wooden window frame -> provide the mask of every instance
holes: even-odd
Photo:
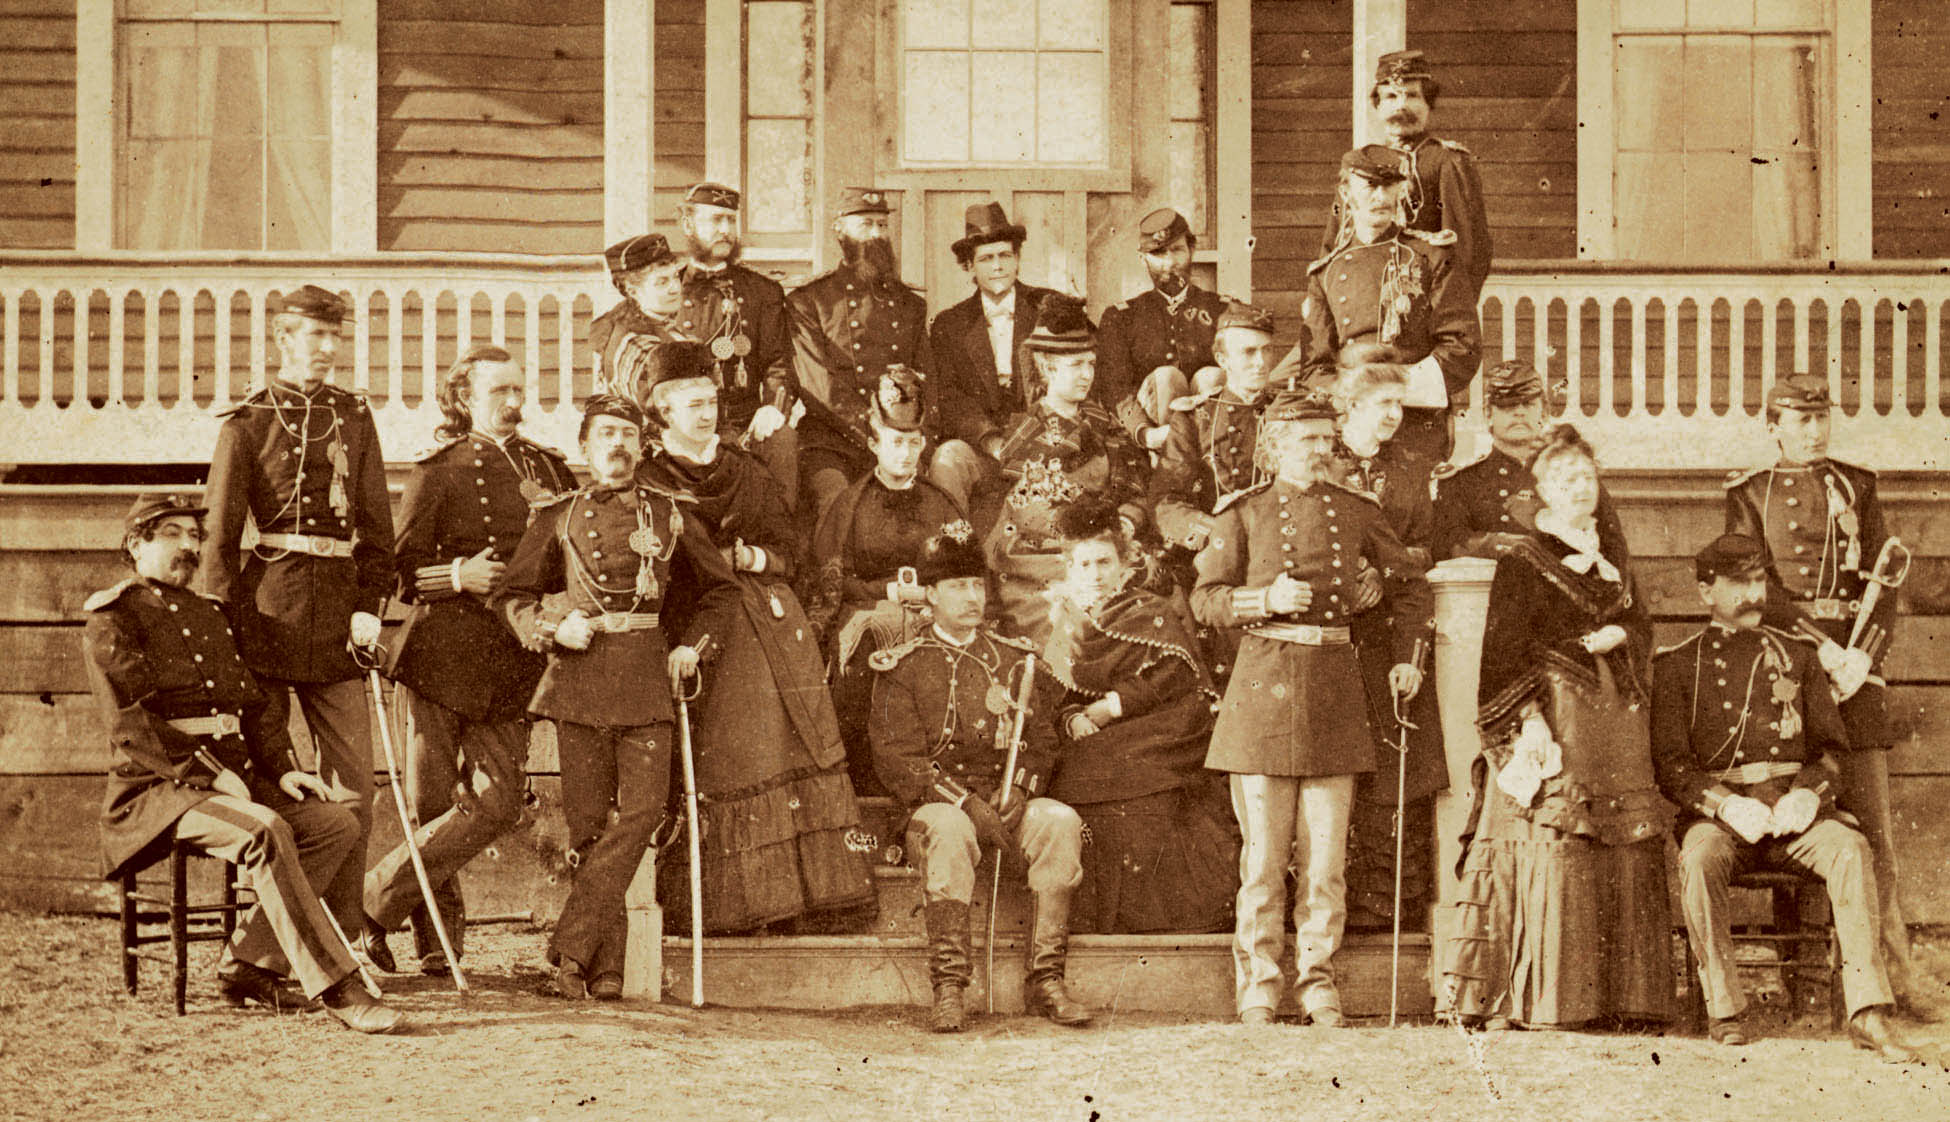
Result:
[[[1872,26],[1869,5],[1843,0],[1829,0],[1831,24],[1827,27],[1830,88],[1819,91],[1832,150],[1820,154],[1824,196],[1820,244],[1816,257],[1785,262],[1733,262],[1728,264],[1805,263],[1810,260],[1867,260],[1873,256],[1872,105],[1870,58]],[[1578,180],[1577,257],[1582,260],[1616,260],[1618,242],[1614,201],[1616,164],[1615,59],[1618,5],[1631,0],[1578,0],[1577,30]],[[1747,34],[1755,29],[1725,29]]]

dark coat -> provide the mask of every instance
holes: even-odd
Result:
[[[1175,366],[1189,378],[1200,369],[1213,364],[1212,346],[1217,320],[1225,308],[1226,299],[1213,292],[1192,286],[1176,310],[1169,307],[1164,296],[1154,288],[1104,310],[1098,337],[1096,378],[1091,391],[1091,399],[1108,409],[1131,436],[1152,425],[1136,399],[1145,378],[1160,366]]]
[[[1158,529],[1165,542],[1194,551],[1204,548],[1216,503],[1223,497],[1243,492],[1266,481],[1264,471],[1255,464],[1260,415],[1268,398],[1245,404],[1226,391],[1186,409],[1173,412],[1170,430],[1151,484]]]
[[[1543,504],[1535,492],[1535,480],[1527,464],[1493,447],[1485,457],[1459,467],[1438,464],[1433,473],[1436,481],[1432,545],[1436,561],[1464,555],[1493,556],[1495,547],[1488,537],[1495,534],[1528,534],[1535,529],[1534,517]],[[1630,551],[1616,507],[1601,483],[1595,516],[1603,554],[1623,565],[1630,561]]]
[[[1007,384],[1000,380],[982,305],[984,297],[980,290],[936,316],[930,329],[931,352],[936,364],[934,375],[943,438],[958,438],[980,448],[984,439],[1005,429],[1013,417],[1026,411],[1032,399],[1034,381],[1029,358],[1019,349],[1032,332],[1042,300],[1053,291],[1021,283],[1016,285],[1011,350],[1013,373]]]
[[[813,535],[803,587],[808,609],[829,640],[855,611],[885,600],[887,584],[895,580],[901,568],[919,565],[926,541],[949,523],[968,517],[951,496],[923,479],[916,479],[908,489],[893,492],[871,473],[847,486],[822,512]]]
[[[796,378],[808,412],[800,425],[801,450],[823,450],[865,467],[868,463],[869,409],[883,372],[891,365],[903,364],[927,375],[935,369],[927,332],[926,300],[895,278],[869,283],[843,265],[812,280],[787,296]],[[923,426],[934,436],[932,386],[923,389],[931,419]]]
[[[525,649],[484,598],[454,590],[453,562],[489,549],[491,559],[505,562],[512,557],[532,517],[532,506],[578,487],[562,454],[516,435],[504,446],[478,433],[441,446],[414,466],[406,481],[396,553],[400,601],[412,605],[390,648],[386,673],[424,697],[475,721],[506,720],[522,717],[547,660]]]
[[[685,307],[677,322],[686,335],[709,343],[719,338],[746,341],[750,353],[717,360],[718,382],[721,389],[720,431],[742,433],[761,404],[779,404],[788,415],[797,392],[784,287],[779,282],[736,262],[714,272],[694,266],[685,275]]]
[[[275,807],[289,803],[276,784],[285,773],[299,769],[284,722],[265,718],[266,697],[238,654],[230,625],[216,602],[181,588],[133,577],[90,597],[84,607],[83,648],[91,690],[107,722],[113,756],[101,818],[102,869],[109,879],[159,858],[182,814],[214,794],[209,785],[223,767],[247,781],[256,800]],[[173,719],[221,715],[239,716],[243,734],[188,734],[166,724]]]
[[[1493,263],[1493,247],[1480,178],[1473,156],[1462,144],[1425,135],[1409,147],[1409,228],[1431,234],[1446,230],[1454,234],[1453,253],[1458,277],[1467,282],[1473,304],[1479,296]],[[1339,204],[1336,200],[1324,229],[1320,255],[1325,258],[1338,248],[1341,223]]]
[[[206,490],[208,536],[199,573],[199,589],[223,602],[235,626],[244,661],[260,678],[331,683],[362,676],[347,651],[351,615],[357,612],[378,613],[394,585],[394,535],[382,453],[373,420],[363,398],[328,384],[309,395],[280,381],[251,394],[230,413],[220,429]],[[253,520],[259,533],[296,533],[352,542],[351,558],[324,557],[259,547],[246,553],[242,541],[246,519]]]
[[[1481,359],[1477,306],[1467,283],[1456,274],[1452,247],[1435,246],[1415,236],[1399,233],[1369,245],[1351,244],[1310,265],[1304,306],[1305,338],[1274,372],[1275,381],[1297,374],[1311,384],[1325,388],[1337,376],[1339,353],[1351,343],[1382,343],[1395,347],[1406,365],[1433,356],[1439,365],[1451,405],[1464,404]],[[1396,294],[1407,298],[1407,310],[1397,316],[1389,315]]]

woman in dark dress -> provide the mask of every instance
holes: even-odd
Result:
[[[694,498],[696,513],[736,571],[744,610],[729,634],[712,637],[720,647],[704,692],[693,705],[694,751],[701,802],[706,927],[719,933],[746,930],[816,912],[856,908],[873,902],[873,887],[859,831],[859,813],[814,631],[791,588],[799,549],[784,490],[754,455],[721,443],[716,433],[716,387],[713,364],[701,343],[675,342],[658,347],[646,364],[645,403],[665,424],[647,450],[638,477],[647,484]],[[688,874],[680,847],[677,859],[658,863],[663,886],[683,885]],[[660,891],[666,910],[687,911],[687,892]],[[682,927],[682,915],[668,915],[666,922]],[[667,614],[680,615],[683,607],[667,604]]]
[[[1238,883],[1239,840],[1223,775],[1203,768],[1216,698],[1180,615],[1170,602],[1139,586],[1132,560],[1138,554],[1114,505],[1088,496],[1057,511],[1067,575],[1054,609],[1045,653],[1050,669],[1068,689],[1068,704],[1058,717],[1063,740],[1049,795],[1077,810],[1085,821],[1084,877],[1070,917],[1074,931],[1095,933],[1175,933],[1228,931]]]
[[[1597,472],[1590,446],[1568,425],[1551,432],[1533,467],[1542,500],[1534,534],[1507,538],[1497,557],[1483,643],[1478,709],[1484,758],[1493,769],[1479,827],[1462,868],[1457,935],[1445,957],[1445,1005],[1464,1018],[1503,1018],[1528,1026],[1576,1026],[1604,1018],[1666,1020],[1674,991],[1665,847],[1674,811],[1658,792],[1650,760],[1648,703],[1649,619],[1627,573],[1602,551],[1596,524]]]

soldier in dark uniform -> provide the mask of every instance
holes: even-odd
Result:
[[[889,211],[886,194],[875,189],[847,189],[834,222],[843,262],[787,296],[797,380],[807,412],[799,427],[801,496],[815,515],[852,481],[872,471],[870,405],[885,370],[903,365],[927,377],[934,369],[926,322],[926,301],[901,281],[889,233]],[[945,438],[932,452],[926,474],[964,506],[984,469],[979,455],[963,441]],[[929,437],[942,438],[932,387],[926,389]]]
[[[1534,368],[1520,359],[1496,363],[1485,374],[1485,412],[1492,449],[1483,457],[1464,465],[1439,464],[1434,468],[1435,494],[1432,547],[1437,561],[1463,555],[1494,556],[1492,535],[1529,533],[1541,504],[1529,465],[1544,441],[1548,401],[1545,384]],[[1630,560],[1623,528],[1609,493],[1601,485],[1596,515],[1598,531],[1606,556]]]
[[[1407,228],[1432,234],[1447,231],[1453,236],[1452,255],[1456,275],[1466,283],[1472,305],[1476,302],[1492,266],[1493,248],[1479,174],[1471,152],[1461,144],[1429,135],[1428,125],[1441,89],[1420,50],[1389,52],[1378,58],[1375,80],[1369,95],[1372,110],[1384,129],[1388,146],[1406,155],[1408,180],[1404,202]],[[1330,256],[1352,239],[1352,231],[1337,200],[1322,235],[1321,256]]]
[[[1154,287],[1104,311],[1098,374],[1091,399],[1113,413],[1129,435],[1147,451],[1160,451],[1169,437],[1169,402],[1187,393],[1200,371],[1212,365],[1214,332],[1227,301],[1193,283],[1190,271],[1196,239],[1183,215],[1166,207],[1143,217],[1138,228],[1138,252]]]
[[[562,454],[520,435],[525,382],[522,369],[505,349],[485,345],[469,350],[445,373],[436,396],[444,418],[435,433],[443,442],[416,464],[406,480],[396,552],[400,600],[412,606],[390,649],[385,672],[395,683],[399,718],[404,727],[406,793],[419,821],[418,844],[455,953],[464,953],[465,908],[458,875],[467,862],[516,825],[523,811],[530,726],[525,710],[546,660],[523,648],[487,604],[536,507],[578,486]],[[396,970],[385,935],[410,918],[420,967],[431,974],[447,968],[403,841],[376,864],[365,877],[366,951],[376,966]]]
[[[1026,865],[1034,901],[1024,990],[1027,1009],[1065,1025],[1087,1024],[1094,1015],[1065,984],[1069,906],[1081,879],[1082,822],[1075,809],[1042,795],[1057,751],[1054,717],[1063,700],[1057,680],[1039,672],[1027,690],[1028,712],[1018,713],[1029,646],[997,636],[982,626],[987,596],[987,570],[971,527],[963,522],[949,525],[929,545],[918,573],[935,616],[928,633],[875,655],[871,736],[875,761],[883,782],[912,813],[905,839],[923,874],[934,1003],[930,1026],[939,1033],[962,1030],[963,992],[971,977],[969,910],[983,847],[1011,847]],[[1012,734],[1020,726],[1021,736],[1014,774],[1005,774]]]
[[[1726,483],[1726,529],[1763,542],[1768,571],[1767,624],[1801,634],[1822,636],[1817,657],[1835,684],[1852,752],[1841,757],[1838,802],[1858,817],[1874,851],[1885,960],[1899,999],[1933,1014],[1941,1011],[1914,967],[1899,889],[1900,876],[1892,830],[1887,755],[1894,739],[1887,717],[1886,686],[1879,673],[1897,622],[1896,590],[1884,589],[1872,611],[1861,647],[1848,647],[1871,572],[1888,536],[1873,471],[1828,457],[1831,401],[1826,381],[1818,376],[1797,374],[1775,383],[1765,405],[1768,430],[1782,453],[1775,466],[1734,473]]]
[[[1198,584],[1190,602],[1197,618],[1210,626],[1246,629],[1205,760],[1206,767],[1229,773],[1234,807],[1244,839],[1234,948],[1237,1010],[1246,1024],[1269,1024],[1284,994],[1280,963],[1287,868],[1298,866],[1299,883],[1294,907],[1298,1001],[1314,1023],[1331,1027],[1343,1024],[1332,959],[1342,940],[1345,918],[1344,857],[1356,774],[1374,769],[1374,740],[1363,707],[1347,702],[1362,695],[1361,672],[1348,629],[1362,561],[1380,570],[1396,628],[1390,688],[1409,699],[1422,687],[1413,652],[1429,637],[1432,603],[1427,584],[1372,497],[1334,483],[1329,475],[1335,411],[1325,397],[1290,392],[1272,402],[1262,420],[1262,438],[1276,466],[1276,478],[1220,509],[1205,549],[1197,557]]]
[[[1737,1045],[1748,1041],[1742,993],[1729,931],[1728,878],[1738,869],[1792,867],[1818,876],[1825,882],[1841,957],[1840,981],[1850,1016],[1850,1040],[1893,1060],[1916,1059],[1885,1016],[1895,1001],[1883,960],[1875,865],[1866,838],[1834,812],[1834,794],[1841,760],[1852,754],[1830,687],[1809,638],[1762,624],[1769,578],[1767,558],[1758,539],[1727,533],[1695,556],[1696,578],[1712,619],[1707,628],[1658,653],[1653,668],[1652,747],[1659,788],[1682,811],[1680,861],[1683,909],[1714,1042]]]
[[[219,969],[219,992],[234,1006],[253,1001],[278,1009],[302,1002],[286,994],[282,981],[288,974],[346,1025],[363,1032],[388,1032],[402,1026],[400,1016],[368,995],[316,892],[345,865],[358,866],[359,819],[298,763],[283,717],[247,670],[234,644],[232,627],[216,603],[186,589],[198,566],[202,509],[168,494],[138,497],[125,520],[124,547],[137,573],[87,599],[83,646],[91,686],[109,727],[114,756],[101,821],[105,876],[112,880],[159,859],[173,840],[242,866],[258,903],[233,934]]]
[[[348,307],[334,294],[307,284],[276,302],[270,327],[281,358],[277,377],[239,404],[220,428],[208,482],[209,527],[201,569],[201,590],[223,603],[237,633],[242,659],[268,694],[269,720],[285,720],[295,693],[317,750],[319,775],[358,817],[361,830],[348,860],[325,891],[326,903],[347,933],[363,930],[362,885],[373,790],[370,702],[349,648],[377,644],[383,603],[393,586],[393,525],[376,426],[363,398],[329,384]],[[256,542],[246,548],[243,538],[246,521],[256,524]]]
[[[925,630],[930,618],[924,587],[913,578],[927,542],[942,526],[968,517],[954,498],[919,475],[927,440],[921,429],[924,414],[919,379],[907,371],[885,374],[870,417],[876,468],[844,489],[821,515],[809,549],[808,612],[821,630],[828,657],[834,702],[848,751],[854,787],[861,794],[884,794],[874,769],[867,733],[873,675],[865,661],[876,651],[902,643]]]
[[[1033,402],[1033,370],[1017,369],[1023,342],[1028,338],[1042,300],[1053,291],[1019,282],[1020,252],[1026,233],[1024,226],[1012,224],[998,202],[970,205],[965,213],[965,235],[951,245],[958,264],[969,273],[977,292],[938,314],[930,329],[931,351],[937,365],[933,373],[943,432],[993,456],[1003,431]]]
[[[1397,437],[1406,448],[1438,461],[1449,453],[1449,405],[1465,402],[1481,356],[1475,297],[1456,272],[1448,233],[1426,234],[1401,226],[1400,209],[1406,176],[1402,155],[1384,146],[1370,145],[1348,151],[1341,161],[1338,196],[1349,217],[1351,236],[1344,246],[1310,265],[1303,338],[1275,372],[1276,381],[1299,376],[1320,389],[1330,386],[1346,346],[1366,342],[1393,347],[1392,359],[1409,368],[1406,418]]]
[[[1171,403],[1170,432],[1153,479],[1157,525],[1167,544],[1195,552],[1205,546],[1218,502],[1257,486],[1267,478],[1256,457],[1260,415],[1270,397],[1274,319],[1269,311],[1232,301],[1217,320],[1212,350],[1225,381],[1217,392],[1182,397]]]
[[[526,647],[549,654],[548,664],[528,706],[533,716],[555,721],[574,884],[556,925],[549,953],[561,997],[615,999],[622,995],[627,929],[625,895],[665,809],[671,772],[673,703],[668,684],[697,674],[703,639],[721,634],[738,597],[729,571],[700,523],[670,495],[636,482],[642,444],[642,414],[630,400],[600,393],[587,401],[579,439],[595,482],[543,506],[527,529],[491,601]],[[670,646],[659,615],[667,601],[690,605],[681,645]]]

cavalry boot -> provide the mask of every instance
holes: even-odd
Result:
[[[930,979],[933,991],[933,1003],[930,1021],[931,1031],[939,1033],[961,1032],[964,1026],[964,993],[972,974],[970,951],[969,905],[956,901],[932,901],[926,905],[924,918],[930,949]]]
[[[1076,1026],[1090,1024],[1095,1012],[1068,991],[1064,976],[1067,953],[1069,896],[1065,894],[1040,893],[1033,896],[1025,992],[1025,1011],[1044,1016],[1058,1024]]]

